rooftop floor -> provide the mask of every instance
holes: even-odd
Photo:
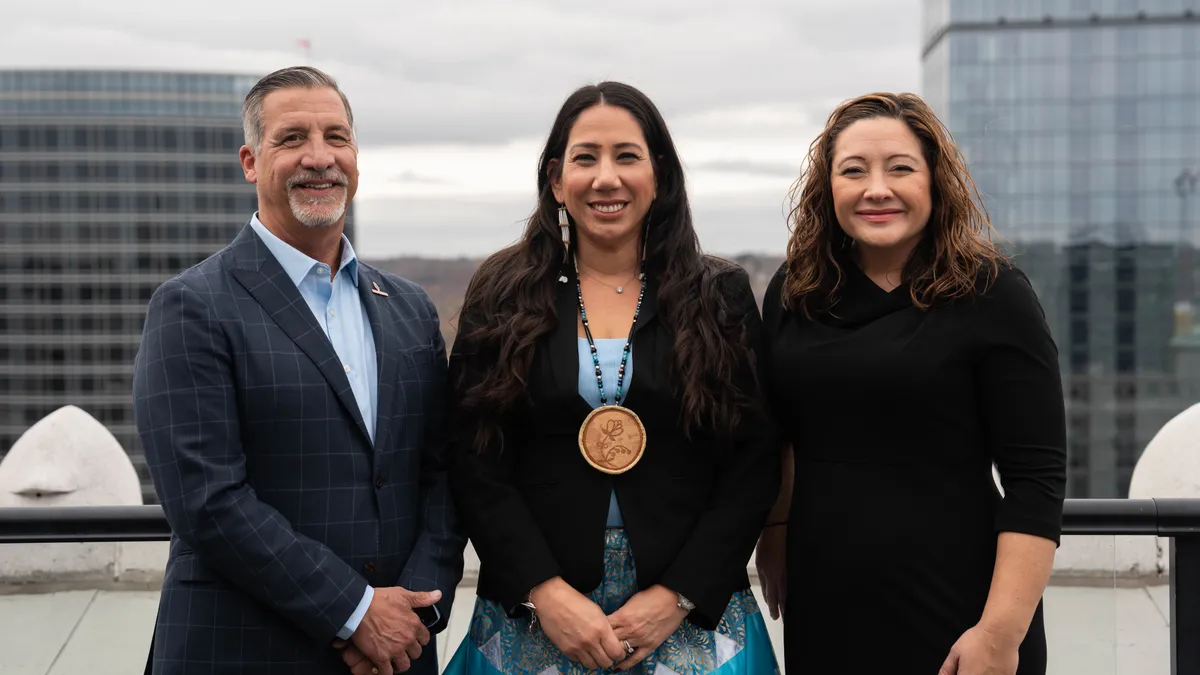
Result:
[[[77,590],[49,593],[0,595],[0,671],[6,675],[61,675],[84,672],[94,675],[129,675],[143,670],[159,594],[155,591]],[[1122,587],[1052,585],[1047,591],[1045,603],[1050,656],[1049,675],[1167,675],[1169,671],[1169,591],[1166,585]],[[474,600],[473,588],[464,584],[456,598],[450,629],[438,636],[439,656],[444,664],[465,633]],[[782,662],[781,622],[767,620],[778,653]]]

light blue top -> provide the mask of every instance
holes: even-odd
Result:
[[[595,339],[608,405],[614,404],[621,360],[626,339],[622,338]],[[586,338],[578,338],[579,362],[578,386],[580,396],[594,408],[601,406],[599,389],[589,343]],[[607,527],[624,527],[624,522],[614,490],[610,495],[610,500],[607,521]],[[633,358],[631,352],[626,364],[623,386],[623,396],[628,393],[633,374]]]
[[[378,368],[373,332],[358,293],[358,262],[350,241],[343,235],[341,259],[337,274],[331,279],[329,266],[312,258],[278,238],[263,225],[255,213],[251,220],[251,226],[295,285],[333,346],[342,363],[364,422],[373,442],[375,433],[378,383]],[[349,639],[360,623],[373,597],[373,589],[369,584],[358,606],[337,636],[342,639]]]

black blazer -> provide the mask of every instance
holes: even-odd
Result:
[[[779,443],[761,403],[754,364],[746,361],[735,375],[736,385],[760,405],[744,410],[732,444],[720,443],[710,430],[684,437],[679,403],[667,374],[675,346],[658,313],[657,282],[649,280],[633,343],[634,375],[623,403],[639,415],[647,430],[647,450],[637,466],[622,475],[611,476],[588,466],[577,446],[578,429],[592,408],[578,393],[577,302],[575,277],[568,274],[568,283],[556,285],[557,327],[538,343],[528,378],[529,399],[503,419],[504,447],[477,452],[470,437],[457,436],[450,442],[451,484],[460,515],[482,563],[477,595],[500,603],[514,617],[525,611],[519,604],[533,587],[558,575],[584,594],[600,585],[604,571],[604,537],[610,493],[615,488],[634,557],[639,588],[661,583],[697,604],[689,619],[701,627],[715,630],[734,591],[748,588],[747,564],[780,485]],[[723,290],[756,349],[761,335],[761,320],[746,273],[739,268],[724,276]],[[450,383],[479,381],[475,374],[496,360],[496,346],[469,345],[458,339],[450,356]],[[470,307],[463,307],[459,335],[486,318]],[[451,393],[452,429],[465,430]]]

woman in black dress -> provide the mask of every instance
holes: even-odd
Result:
[[[765,385],[791,448],[785,457],[785,486],[760,540],[757,561],[771,613],[784,612],[786,672],[807,673],[809,663],[837,663],[839,675],[894,673],[921,675],[1043,675],[1047,665],[1041,601],[1059,539],[1065,476],[1065,416],[1056,348],[1030,282],[989,240],[992,230],[959,151],[927,105],[914,95],[875,94],[840,105],[811,149],[793,215],[787,260],[770,284],[764,299]]]

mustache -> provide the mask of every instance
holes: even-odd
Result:
[[[338,169],[332,169],[322,172],[314,172],[306,171],[298,173],[290,177],[286,182],[286,186],[290,189],[305,183],[320,182],[328,182],[343,186],[348,182],[348,178],[346,174]]]

